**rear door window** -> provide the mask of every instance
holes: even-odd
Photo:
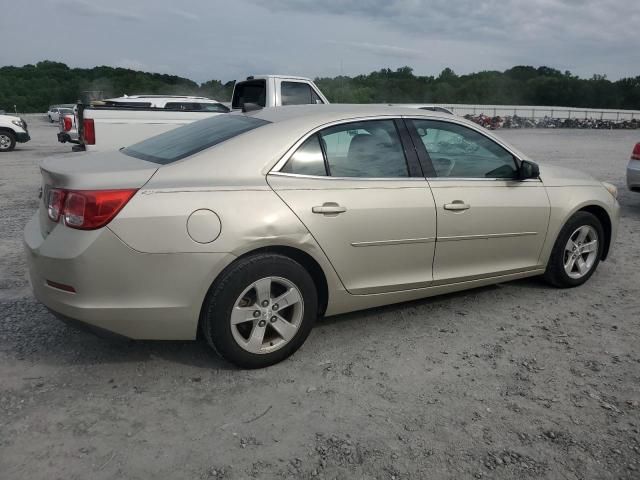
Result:
[[[306,83],[299,82],[283,81],[281,85],[282,105],[299,105],[315,103],[312,99],[312,92],[310,86]]]
[[[119,107],[138,108],[150,108],[152,103],[148,102],[142,102],[112,101],[104,101],[105,106]]]
[[[167,102],[164,109],[171,110],[195,111],[201,110],[201,104],[192,102]]]
[[[320,132],[321,141],[326,151],[330,176],[343,177],[386,178],[409,177],[408,167],[403,148],[393,120],[376,120],[344,124],[328,128]]]
[[[327,176],[324,157],[319,140],[318,135],[314,134],[302,144],[290,158],[280,172],[302,175],[323,176]]]
[[[236,84],[234,90],[232,104],[232,108],[241,108],[246,103],[256,104],[264,108],[266,104],[266,80],[249,80]]]
[[[393,120],[373,120],[348,123],[327,128],[308,138],[290,158],[280,171],[285,173],[320,176],[373,178],[397,178],[410,177],[404,150]]]
[[[185,158],[251,130],[270,123],[266,120],[240,115],[218,115],[194,122],[158,135],[126,148],[121,151],[127,155],[144,160],[164,165]]]

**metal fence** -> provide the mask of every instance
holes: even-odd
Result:
[[[546,118],[563,119],[592,119],[616,121],[622,121],[635,119],[640,120],[640,110],[629,110],[595,109],[568,107],[548,106],[533,106],[481,105],[459,104],[434,104],[448,109],[458,116],[471,115],[475,116],[481,114],[493,117],[511,117],[515,116],[535,120]]]

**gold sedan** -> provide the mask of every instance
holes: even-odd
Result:
[[[26,226],[24,237],[33,291],[38,299],[62,318],[137,339],[195,339],[199,329],[212,347],[227,360],[246,368],[264,367],[285,359],[302,345],[319,315],[327,316],[542,274],[555,287],[574,287],[586,282],[609,253],[617,231],[619,212],[615,188],[579,172],[538,164],[471,122],[444,113],[392,107],[341,105],[283,107],[216,116],[172,130],[121,150],[44,161],[41,167],[43,180],[41,208]]]

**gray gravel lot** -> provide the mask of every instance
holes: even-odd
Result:
[[[102,339],[61,324],[30,296],[21,246],[21,229],[37,207],[38,163],[44,156],[68,153],[71,148],[56,143],[55,127],[31,118],[32,141],[0,157],[0,479],[207,479],[354,478],[639,479],[640,467],[640,195],[624,190],[624,169],[634,142],[640,141],[637,131],[556,130],[503,130],[499,134],[537,160],[578,168],[619,186],[622,215],[619,237],[611,256],[584,287],[558,291],[532,279],[321,320],[301,350],[288,361],[261,371],[239,371],[220,361],[200,342],[128,342]]]

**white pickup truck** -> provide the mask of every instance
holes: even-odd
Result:
[[[76,107],[74,121],[62,122],[58,136],[59,141],[76,143],[72,150],[98,151],[118,149],[182,125],[204,118],[229,112],[229,108],[220,102],[199,97],[130,96],[98,102],[90,106],[80,104]],[[235,83],[231,106],[234,110],[273,107],[281,105],[314,104],[329,103],[314,83],[308,78],[277,75],[260,75]],[[73,131],[77,124],[77,136]],[[71,131],[64,131],[67,126]]]
[[[83,150],[94,151],[116,149],[132,144],[184,124],[204,118],[229,112],[229,108],[219,101],[203,97],[181,96],[135,95],[92,102],[90,106],[79,104],[75,107],[73,116],[66,115],[61,118],[58,135],[58,140],[63,143],[74,143],[73,151]]]

